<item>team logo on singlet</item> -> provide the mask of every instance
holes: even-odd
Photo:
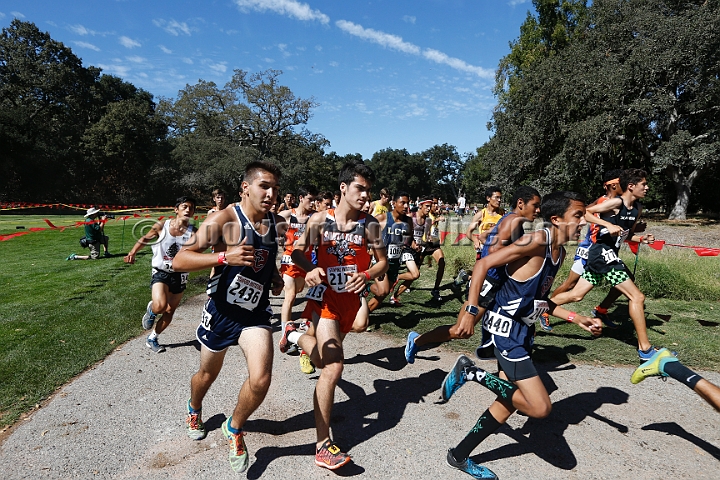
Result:
[[[251,266],[255,273],[260,272],[267,262],[268,256],[268,250],[262,249],[254,249],[254,264]]]
[[[179,251],[179,247],[178,247],[177,243],[173,243],[167,250],[166,253],[169,258],[174,258]]]
[[[344,262],[344,257],[348,255],[352,256],[356,256],[356,251],[349,247],[348,239],[339,239],[335,241],[335,244],[327,248],[327,253],[337,256],[338,264],[342,265]]]

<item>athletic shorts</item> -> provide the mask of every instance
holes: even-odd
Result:
[[[628,272],[624,269],[613,268],[605,273],[595,273],[587,270],[582,274],[582,278],[586,280],[595,286],[600,285],[604,278],[613,287],[631,278]]]
[[[522,380],[534,377],[538,375],[538,373],[531,358],[526,358],[519,361],[511,361],[504,357],[499,350],[495,346],[494,351],[498,366],[498,369],[503,371],[511,382]]]
[[[270,320],[273,311],[269,306],[266,311],[256,312],[247,311],[247,314],[229,316],[218,312],[213,299],[208,299],[203,310],[201,322],[196,331],[196,337],[200,343],[211,351],[216,352],[222,351],[233,345],[237,345],[239,337],[245,329],[256,328],[262,328],[271,329]]]
[[[424,257],[425,256],[429,256],[432,255],[435,251],[440,249],[441,248],[440,243],[439,241],[435,241],[431,242],[425,242],[423,245],[424,249],[422,253]]]
[[[340,332],[345,333],[350,332],[358,311],[361,305],[360,296],[352,293],[337,293],[329,289],[325,291],[323,299],[320,305],[320,310],[319,317],[338,321],[340,325]],[[308,303],[318,303],[309,299]]]
[[[587,261],[586,259],[579,258],[574,261],[572,266],[571,267],[571,271],[577,274],[578,275],[583,275]]]
[[[315,318],[319,318],[322,310],[320,302],[313,300],[308,299],[306,303],[305,307],[300,317],[301,319],[314,320]]]
[[[387,275],[391,286],[395,283],[399,274],[401,269],[406,266],[407,262],[410,261],[417,263],[416,256],[417,252],[409,247],[404,247],[402,250],[401,257],[396,259],[388,260],[388,268]]]
[[[282,264],[280,268],[280,272],[281,276],[286,274],[292,278],[305,278],[306,272],[300,268],[293,264]]]
[[[175,294],[180,294],[186,289],[188,278],[188,273],[176,272],[168,272],[153,268],[152,270],[151,287],[156,283],[160,283],[168,285],[170,293]]]

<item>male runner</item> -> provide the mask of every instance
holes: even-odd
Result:
[[[225,209],[228,205],[227,198],[225,193],[221,188],[217,188],[212,191],[212,198],[215,205],[208,211],[208,215],[209,215],[217,211]]]
[[[480,479],[496,479],[496,475],[488,469],[473,462],[469,457],[474,448],[495,431],[518,409],[531,418],[545,418],[552,408],[549,396],[530,358],[534,335],[534,324],[544,311],[577,324],[594,335],[599,335],[603,329],[600,320],[579,315],[555,305],[548,297],[551,286],[565,255],[564,244],[570,240],[577,240],[584,224],[585,204],[583,198],[575,192],[556,192],[548,195],[542,200],[541,215],[551,227],[526,235],[514,243],[483,258],[475,264],[469,299],[477,299],[490,268],[506,267],[506,276],[491,305],[483,316],[483,345],[493,345],[500,372],[500,378],[477,367],[468,357],[461,355],[442,383],[441,392],[444,401],[448,401],[457,389],[469,380],[476,381],[496,394],[497,398],[481,416],[471,431],[456,447],[448,450],[447,464]],[[459,315],[459,323],[474,324],[480,306],[466,302]]]
[[[436,274],[435,283],[431,293],[432,299],[438,302],[442,300],[439,289],[444,274],[445,266],[445,259],[439,241],[435,242],[431,240],[430,233],[433,225],[433,221],[430,217],[430,212],[432,204],[432,198],[425,198],[419,201],[418,210],[411,215],[414,224],[413,231],[413,237],[415,244],[419,250],[416,256],[416,264],[421,267],[425,257],[430,256],[436,260],[438,268]],[[394,297],[397,300],[404,291],[408,290],[413,280],[405,280],[398,289]]]
[[[504,209],[499,206],[502,199],[502,190],[498,187],[492,186],[486,189],[485,194],[487,205],[474,215],[466,233],[467,237],[473,240],[475,248],[478,253],[482,250],[486,238],[500,219],[505,213]],[[478,230],[478,234],[474,234],[475,230]]]
[[[208,390],[220,372],[227,349],[232,345],[240,345],[246,360],[249,375],[242,385],[232,414],[222,425],[222,431],[230,445],[229,461],[234,472],[243,472],[248,467],[248,455],[242,428],[248,418],[262,403],[270,386],[273,355],[270,320],[272,313],[269,303],[269,292],[279,296],[283,284],[275,263],[278,246],[276,225],[283,223],[281,218],[269,212],[277,196],[280,171],[275,165],[261,162],[252,162],[246,167],[241,187],[241,200],[238,204],[209,216],[187,246],[182,249],[175,259],[177,266],[185,271],[197,271],[216,266],[217,275],[209,280],[207,299],[196,334],[201,346],[199,370],[193,376],[190,383],[191,395],[187,403],[187,435],[194,440],[203,439],[207,434],[201,418],[202,402]],[[203,253],[212,245],[218,253]]]
[[[631,378],[631,383],[635,384],[639,383],[650,376],[670,377],[684,384],[690,388],[717,410],[720,411],[720,387],[713,384],[685,366],[665,347],[655,352],[651,358],[642,364],[636,369]]]
[[[342,375],[344,359],[342,343],[347,333],[352,330],[361,302],[359,294],[367,287],[365,283],[385,273],[387,266],[385,250],[380,238],[380,230],[374,217],[364,214],[360,210],[365,202],[374,178],[373,170],[361,163],[348,163],[340,171],[339,180],[341,195],[338,207],[312,216],[303,235],[296,244],[292,257],[296,265],[307,271],[308,303],[315,303],[320,314],[313,322],[307,334],[300,334],[291,322],[287,324],[281,342],[281,351],[287,348],[287,343],[296,343],[311,356],[313,363],[322,369],[314,394],[314,404],[317,440],[315,460],[316,465],[333,470],[346,464],[352,459],[338,447],[330,437],[330,421],[336,386]],[[317,244],[317,267],[307,260],[304,251]],[[368,246],[372,247],[377,262],[371,268]]]
[[[332,192],[326,191],[320,195],[320,196],[316,201],[316,211],[320,212],[325,211],[332,207],[333,200],[333,196]]]
[[[586,269],[572,290],[553,296],[553,302],[559,305],[580,301],[595,286],[601,283],[603,278],[629,299],[629,312],[635,328],[638,339],[638,355],[641,361],[649,360],[657,349],[650,343],[647,333],[644,309],[645,298],[633,281],[627,268],[618,255],[620,247],[626,239],[645,244],[654,242],[653,235],[640,236],[633,232],[642,211],[642,207],[639,201],[647,195],[648,187],[645,171],[638,169],[629,169],[624,171],[620,177],[620,188],[624,191],[620,196],[588,208],[586,216],[587,221],[602,226],[595,243],[589,247]],[[596,218],[595,213],[601,215]]]
[[[318,190],[312,186],[298,188],[297,196],[299,200],[298,209],[293,208],[284,210],[279,214],[288,225],[285,238],[285,247],[282,257],[280,271],[284,284],[284,298],[281,310],[281,323],[283,332],[286,324],[291,321],[292,308],[298,293],[302,291],[305,285],[305,271],[295,265],[291,257],[295,244],[305,230],[309,218],[314,212],[313,206]],[[307,256],[310,260],[312,252],[308,251]]]
[[[383,188],[380,192],[380,199],[372,202],[371,207],[371,211],[373,216],[377,218],[380,214],[386,213],[390,210],[391,206],[390,200],[392,196],[390,192],[387,188]]]
[[[277,208],[277,212],[279,213],[285,210],[289,210],[295,207],[295,195],[289,191],[285,196],[283,201]]]
[[[408,335],[405,351],[406,362],[413,364],[419,348],[427,344],[446,342],[455,339],[461,339],[470,338],[474,333],[474,327],[488,308],[492,305],[497,291],[505,278],[505,270],[492,268],[488,272],[479,296],[470,298],[478,298],[478,313],[472,323],[467,323],[468,317],[461,314],[456,324],[440,326],[429,332],[420,335],[412,330]],[[535,221],[540,212],[540,205],[541,199],[538,191],[531,187],[521,185],[514,195],[512,201],[514,207],[513,211],[499,219],[487,237],[476,261],[516,241],[524,235],[523,223]]]
[[[579,244],[567,279],[553,291],[551,298],[562,293],[573,289],[580,277],[584,272],[589,248],[596,240],[601,226],[590,223],[584,238]],[[603,185],[606,193],[587,208],[590,208],[612,198],[619,196],[622,192],[620,188],[620,176],[623,170],[615,169],[607,172],[603,175]],[[622,293],[613,287],[608,293],[605,299],[591,312],[592,316],[600,318],[608,328],[613,328],[619,327],[607,316],[607,311]],[[544,316],[539,325],[546,331],[552,331],[548,316]]]
[[[166,348],[158,343],[158,335],[164,331],[172,321],[174,313],[181,300],[187,284],[188,276],[187,271],[177,268],[174,264],[174,258],[181,248],[188,243],[194,230],[193,226],[189,224],[195,212],[196,202],[193,198],[185,196],[177,199],[174,210],[175,218],[155,223],[147,234],[139,239],[128,254],[124,258],[124,263],[135,264],[135,256],[139,250],[157,238],[158,242],[152,243],[153,256],[151,262],[152,269],[151,288],[152,299],[148,304],[142,320],[143,329],[153,329],[146,341],[146,346],[156,353],[164,352]],[[162,315],[158,321],[157,315]]]
[[[419,268],[415,260],[416,246],[412,233],[414,228],[413,219],[407,215],[409,200],[409,194],[403,191],[398,191],[394,199],[393,210],[376,217],[382,230],[382,240],[387,249],[388,267],[388,279],[391,286],[391,296],[390,303],[394,305],[401,305],[393,293],[397,282],[406,280],[413,281],[420,277]],[[378,308],[386,297],[375,295],[368,303],[369,312],[372,312]],[[403,266],[407,268],[407,272],[398,273]]]

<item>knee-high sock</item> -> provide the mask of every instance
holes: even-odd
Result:
[[[452,451],[453,457],[460,462],[464,461],[477,446],[491,434],[495,432],[501,425],[492,415],[488,409],[480,416],[475,425],[462,441]]]

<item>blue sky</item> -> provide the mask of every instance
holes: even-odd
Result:
[[[0,25],[6,27],[14,17],[35,23],[39,28],[73,49],[86,66],[94,65],[160,97],[176,97],[179,90],[202,79],[224,85],[236,68],[254,72],[271,68],[284,71],[279,80],[301,98],[313,97],[320,104],[314,111],[307,129],[324,135],[338,154],[361,153],[365,159],[383,148],[406,148],[411,154],[445,142],[456,146],[460,153],[473,151],[490,137],[486,126],[496,101],[492,93],[494,73],[500,58],[509,52],[509,42],[518,37],[520,26],[532,5],[529,0],[308,0],[225,0],[215,1],[121,0],[1,1],[0,6]]]

